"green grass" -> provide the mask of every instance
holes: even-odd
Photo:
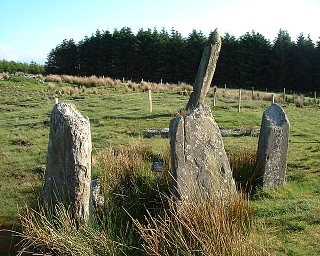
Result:
[[[291,124],[289,147],[289,159],[286,185],[278,190],[259,192],[252,200],[255,208],[254,215],[257,223],[254,227],[254,234],[263,239],[275,255],[320,255],[320,128],[320,109],[318,105],[312,105],[299,109],[293,104],[281,104],[286,112]],[[26,204],[33,205],[41,190],[49,132],[49,116],[54,103],[54,95],[48,89],[48,85],[24,78],[13,78],[8,81],[0,81],[0,225],[0,229],[19,229],[18,210]],[[172,118],[187,102],[189,96],[179,95],[173,92],[153,93],[153,113],[149,113],[148,100],[148,93],[119,91],[106,87],[89,88],[85,94],[77,93],[73,95],[60,95],[58,100],[74,103],[81,113],[89,117],[91,125],[94,158],[102,150],[110,147],[122,149],[135,142],[142,142],[151,147],[155,154],[161,154],[170,142],[166,139],[155,138],[149,139],[143,138],[143,129],[167,127]],[[243,101],[241,112],[238,113],[236,100],[218,98],[217,107],[212,110],[216,121],[221,128],[259,128],[263,110],[271,104],[265,101]],[[242,147],[256,149],[258,138],[249,136],[223,138],[227,152],[236,152]],[[6,248],[11,240],[11,237],[0,235],[0,255],[4,254]],[[69,85],[58,82],[56,89]],[[100,175],[96,166],[95,175]]]

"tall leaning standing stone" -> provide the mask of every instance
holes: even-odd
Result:
[[[197,74],[195,81],[193,85],[193,91],[187,104],[187,109],[190,109],[199,105],[200,104],[204,104],[206,95],[209,91],[212,80],[215,70],[219,55],[221,47],[221,38],[216,28],[216,30],[208,37],[208,42],[205,47],[203,53],[199,66]]]
[[[259,138],[258,149],[258,154],[257,158],[258,162],[259,178],[258,183],[264,188],[275,188],[284,184],[287,165],[288,143],[290,124],[288,119],[283,109],[278,104],[273,104],[263,112],[261,127]]]
[[[181,114],[174,118],[170,123],[170,136],[171,156],[173,171],[173,176],[175,180],[175,191],[177,195],[181,200],[186,201],[197,199],[199,195],[204,196],[220,195],[225,196],[230,193],[235,191],[235,185],[227,156],[224,147],[220,130],[212,115],[210,107],[204,104],[206,95],[210,87],[221,47],[221,39],[216,29],[210,37],[205,47],[199,67],[198,73],[194,85],[194,89],[187,105],[186,109],[181,111]]]
[[[81,221],[86,221],[89,217],[90,186],[91,178],[91,153],[92,149],[91,138],[90,123],[88,118],[81,115],[74,105],[63,103],[58,103],[53,108],[50,119],[51,121],[50,132],[46,165],[44,189],[44,199],[47,204],[51,206],[61,203],[71,207],[72,213],[75,218]]]

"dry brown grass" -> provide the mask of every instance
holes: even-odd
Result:
[[[149,148],[145,146],[139,145],[133,145],[128,148],[122,150],[116,151],[114,149],[110,148],[99,153],[96,158],[97,163],[100,169],[104,170],[101,174],[101,182],[104,188],[109,190],[119,183],[119,180],[124,177],[129,179],[133,179],[137,177],[139,171],[145,168],[145,160],[150,159],[151,152]]]
[[[149,255],[169,256],[174,255],[203,255],[207,256],[218,255],[268,255],[266,251],[258,246],[258,242],[250,238],[249,229],[251,221],[252,212],[252,208],[248,200],[247,201],[242,194],[221,200],[215,198],[205,199],[201,196],[191,203],[183,203],[177,208],[175,202],[171,201],[169,209],[160,217],[155,217],[149,216],[146,224],[142,224],[138,221],[134,221],[144,242],[143,246]]]
[[[80,256],[85,255],[89,256],[100,255],[113,255],[122,250],[123,245],[112,241],[104,230],[93,228],[86,224],[78,224],[71,216],[69,210],[62,205],[58,205],[55,210],[55,216],[43,208],[39,212],[27,208],[24,214],[20,216],[23,234],[19,234],[22,238],[21,245],[21,249],[18,255],[61,255]]]
[[[305,98],[301,95],[299,96],[298,96],[294,98],[294,102],[296,106],[297,107],[301,108],[304,107],[305,103]]]
[[[48,82],[62,82],[62,77],[59,75],[50,75],[52,74],[48,75],[45,77],[45,81]]]
[[[74,95],[79,93],[79,89],[75,87],[67,86],[63,87],[60,90],[61,93],[64,94],[70,95]]]
[[[53,92],[54,92],[56,87],[55,83],[51,82],[48,82],[48,91],[52,93]]]
[[[134,82],[130,80],[126,81],[122,81],[118,79],[113,79],[109,77],[98,77],[96,76],[84,77],[65,75],[49,75],[44,79],[48,82],[58,82],[56,83],[62,82],[77,85],[78,87],[82,86],[89,87],[98,87],[102,86],[106,87],[110,87],[116,90],[123,90],[129,92],[145,92],[151,90],[154,92],[158,92],[171,91],[188,95],[193,89],[191,85],[184,83],[180,83],[179,85],[175,84],[165,83],[157,83],[142,81],[138,83]]]
[[[154,92],[168,92],[168,91],[177,93],[177,94],[189,96],[193,90],[193,86],[189,84],[185,83],[174,84],[168,83],[156,83],[144,81],[138,82],[134,82],[130,80],[124,81],[126,80],[113,79],[109,77],[99,77],[95,76],[85,77],[74,76],[64,75],[48,75],[45,80],[48,82],[63,82],[71,84],[78,87],[105,87],[112,88],[115,90],[120,91],[122,90],[128,92],[146,92],[151,89]],[[248,90],[242,90],[241,99],[245,101],[248,100],[256,100],[271,101],[273,93],[269,92],[263,92]],[[238,100],[239,96],[239,89],[231,89],[217,88],[216,86],[216,99],[223,98],[234,100]],[[278,94],[274,94],[276,103],[283,103],[283,95]],[[71,90],[67,88],[64,90],[66,94],[71,94],[72,95],[76,93]],[[209,97],[213,97],[213,88],[210,88],[208,95]]]
[[[230,153],[230,162],[231,168],[233,172],[233,176],[236,182],[237,186],[239,190],[248,192],[249,193],[256,189],[256,187],[258,184],[258,178],[259,173],[257,169],[257,155],[256,150],[251,149],[246,147]]]
[[[173,184],[167,181],[165,175],[170,175],[170,163],[169,150],[160,157],[163,162],[164,170],[161,178],[157,177],[151,170],[151,163],[155,157],[149,147],[139,143],[116,151],[111,148],[100,152],[94,160],[97,167],[100,171],[101,185],[105,201],[103,206],[96,208],[95,215],[94,227],[81,223],[76,223],[71,217],[68,210],[61,206],[56,209],[54,215],[42,208],[39,212],[29,209],[20,217],[23,229],[21,255],[26,254],[30,251],[45,255],[125,255],[133,249],[132,241],[140,242],[136,246],[141,247],[141,243],[147,255],[169,256],[174,255],[203,255],[207,256],[218,255],[267,255],[266,251],[253,238],[250,232],[253,208],[249,201],[241,194],[219,197],[204,197],[194,192],[196,199],[191,202],[179,202],[171,199],[170,188]],[[239,162],[247,162],[248,154],[242,153]]]

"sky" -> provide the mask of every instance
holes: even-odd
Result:
[[[91,36],[96,30],[112,32],[123,27],[130,27],[135,34],[141,28],[160,29],[164,28],[169,32],[172,27],[186,37],[195,29],[207,35],[217,27],[221,35],[227,32],[237,38],[253,30],[261,34],[271,41],[275,39],[280,29],[287,30],[294,42],[301,32],[305,36],[310,35],[314,42],[319,41],[320,35],[319,21],[320,9],[320,0],[190,0],[0,0],[0,60],[4,59],[29,63],[33,61],[44,65],[48,53],[65,39],[74,39],[77,43],[86,36]]]

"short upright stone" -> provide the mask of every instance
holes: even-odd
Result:
[[[206,105],[199,105],[197,108],[193,108],[187,115],[179,115],[170,122],[170,133],[171,155],[173,171],[173,176],[175,180],[175,191],[178,197],[185,201],[191,201],[198,196],[207,196],[218,195],[223,197],[236,190],[229,163],[225,150],[220,130],[213,118],[210,107]]]
[[[275,188],[284,184],[287,165],[288,143],[290,124],[288,119],[283,109],[278,104],[273,104],[265,110],[263,114],[260,133],[259,137],[257,161],[258,161],[259,178],[258,183],[264,188]]]
[[[90,123],[88,117],[83,117],[73,104],[59,103],[52,109],[50,120],[51,120],[50,133],[46,163],[44,190],[44,200],[49,206],[53,206],[62,202],[65,206],[70,206],[74,217],[81,221],[86,221],[89,217],[90,186],[91,178],[91,153],[92,149],[91,138]]]

